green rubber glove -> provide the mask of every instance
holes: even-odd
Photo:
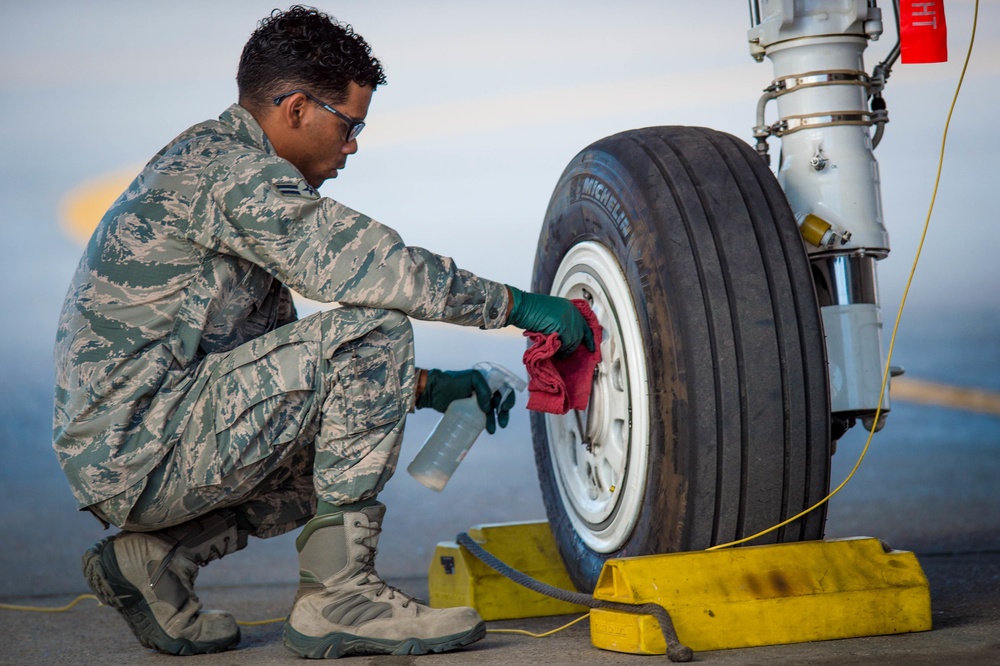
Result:
[[[479,408],[486,414],[486,429],[491,434],[495,433],[497,424],[502,428],[507,426],[509,419],[509,413],[515,402],[514,391],[510,391],[506,399],[502,399],[499,391],[491,392],[488,384],[483,374],[476,369],[459,371],[428,370],[424,389],[416,402],[416,409],[431,408],[443,414],[453,401],[466,398],[475,395]]]
[[[524,292],[508,285],[513,300],[513,304],[507,323],[526,330],[545,334],[558,333],[561,346],[556,356],[564,357],[572,353],[582,342],[589,351],[593,352],[595,348],[593,333],[580,311],[567,298]]]

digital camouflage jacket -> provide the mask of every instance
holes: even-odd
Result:
[[[54,448],[81,508],[121,493],[149,473],[170,449],[173,435],[186,427],[187,412],[180,408],[189,392],[203,389],[193,379],[206,356],[231,349],[295,319],[289,287],[314,300],[397,310],[415,318],[490,328],[504,326],[508,298],[504,286],[459,269],[452,260],[405,244],[395,231],[329,198],[321,197],[289,162],[279,157],[250,112],[234,104],[215,121],[206,121],[187,130],[156,154],[102,218],[86,249],[69,288],[59,323],[55,348]]]

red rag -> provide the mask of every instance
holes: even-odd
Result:
[[[583,315],[594,335],[595,351],[591,352],[582,344],[569,356],[561,358],[554,356],[560,347],[557,333],[545,334],[527,331],[523,333],[532,343],[522,356],[529,378],[528,386],[529,394],[527,406],[529,410],[565,415],[570,409],[581,410],[586,409],[590,398],[594,369],[601,359],[600,348],[602,328],[586,300],[575,299],[571,301]]]

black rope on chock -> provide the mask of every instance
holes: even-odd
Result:
[[[668,611],[657,603],[629,604],[599,600],[590,595],[564,590],[541,582],[511,567],[487,551],[465,532],[457,534],[456,542],[465,548],[483,563],[515,583],[539,593],[567,602],[592,608],[599,608],[635,614],[644,614],[653,615],[658,621],[667,645],[666,653],[671,662],[688,662],[693,659],[694,651],[681,643],[677,635]]]

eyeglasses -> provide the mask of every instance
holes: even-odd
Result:
[[[308,98],[347,123],[347,132],[346,141],[349,142],[357,138],[365,126],[365,122],[353,118],[337,110],[328,104],[317,98],[305,90],[297,89],[278,96],[273,99],[274,106],[278,106],[286,98],[297,93],[302,93]]]

